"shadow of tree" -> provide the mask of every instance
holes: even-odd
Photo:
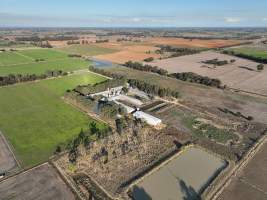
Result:
[[[132,198],[135,200],[152,200],[152,199],[148,193],[143,189],[145,188],[139,188],[138,186],[134,186],[132,190]]]
[[[180,187],[182,192],[184,195],[183,199],[186,200],[201,200],[200,196],[198,194],[191,186],[187,186],[185,182],[182,180],[178,180],[179,182]]]

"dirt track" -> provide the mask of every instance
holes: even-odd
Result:
[[[8,146],[7,142],[1,132],[0,133],[0,173],[3,172],[7,172],[11,171],[16,168],[18,167],[18,165],[13,155],[13,154]]]
[[[75,200],[75,197],[66,184],[62,181],[60,177],[52,166],[47,163],[20,174],[0,182],[0,200],[5,200],[9,199],[16,200]]]

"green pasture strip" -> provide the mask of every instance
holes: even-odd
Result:
[[[100,47],[93,45],[70,45],[65,47],[59,48],[59,50],[69,54],[77,54],[87,56],[94,56],[99,55],[112,53],[117,52],[117,50],[108,48]]]
[[[39,74],[37,75],[44,73],[48,70],[61,70],[66,72],[73,71],[86,68],[90,65],[89,61],[84,61],[86,60],[71,58],[67,58],[65,59],[52,61],[42,62],[35,62],[26,64],[22,64],[6,66],[0,66],[0,76],[11,74],[24,74],[22,75],[29,74]]]

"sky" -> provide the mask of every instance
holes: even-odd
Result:
[[[93,27],[267,27],[267,0],[182,0],[0,0],[0,26],[3,27]]]

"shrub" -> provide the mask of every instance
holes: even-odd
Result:
[[[258,72],[259,71],[262,71],[264,69],[264,65],[263,64],[259,64],[257,67]]]

